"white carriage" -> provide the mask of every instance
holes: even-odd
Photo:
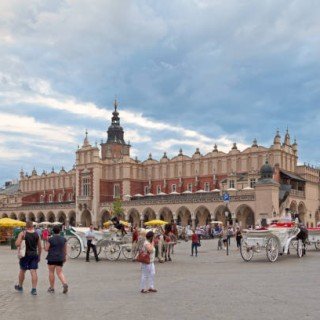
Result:
[[[316,250],[320,250],[320,228],[318,227],[316,228],[308,228],[308,243],[315,246]]]
[[[242,258],[246,261],[250,261],[255,253],[259,253],[265,251],[267,257],[270,262],[274,262],[278,259],[279,255],[288,254],[290,245],[294,242],[294,247],[296,251],[299,258],[303,257],[303,245],[302,240],[296,238],[300,231],[298,227],[291,223],[289,224],[282,224],[270,226],[268,229],[256,230],[243,230],[243,236],[240,250]]]
[[[132,259],[132,234],[127,234],[123,236],[118,232],[114,230],[102,230],[100,231],[94,231],[95,239],[94,243],[96,246],[98,256],[102,254],[109,260],[119,260],[121,252],[126,259]],[[69,231],[69,236],[67,237],[68,257],[74,259],[78,257],[82,252],[86,252],[87,248],[86,232],[90,229],[86,228],[80,228],[72,227]]]

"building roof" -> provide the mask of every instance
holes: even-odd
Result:
[[[1,189],[0,191],[0,195],[12,195],[18,192],[19,188],[19,184],[17,182],[16,184],[12,184],[5,188],[6,189]]]
[[[307,181],[300,176],[284,170],[282,169],[280,169],[280,173],[281,173],[291,179],[292,179],[299,181],[304,182]]]

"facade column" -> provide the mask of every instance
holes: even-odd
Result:
[[[194,217],[192,217],[192,229],[194,230],[196,227],[196,218]]]

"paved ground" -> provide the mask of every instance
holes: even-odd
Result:
[[[264,255],[258,256],[250,263],[243,262],[238,252],[234,248],[229,256],[222,252],[216,251],[216,240],[203,241],[198,258],[189,256],[190,242],[178,244],[174,256],[174,261],[162,264],[156,264],[156,286],[159,293],[141,294],[138,289],[140,273],[139,264],[122,260],[115,262],[106,261],[85,263],[84,255],[75,260],[69,260],[65,267],[65,271],[70,287],[70,292],[66,295],[62,294],[59,285],[55,294],[51,295],[46,292],[48,286],[46,265],[43,259],[39,273],[38,297],[30,296],[30,277],[28,276],[25,285],[25,292],[21,294],[14,291],[13,286],[17,278],[18,268],[15,252],[6,247],[0,247],[0,319],[30,319],[34,320],[43,319],[145,319],[254,319],[320,319],[320,283],[319,276],[320,252],[309,251],[306,257],[299,259],[294,255],[282,257],[274,264],[268,263]]]

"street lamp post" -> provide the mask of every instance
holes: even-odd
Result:
[[[229,255],[229,248],[228,239],[227,237],[226,246],[226,255]],[[226,223],[227,225],[228,223],[229,212],[227,211],[225,211]],[[226,232],[228,232],[227,229]]]

